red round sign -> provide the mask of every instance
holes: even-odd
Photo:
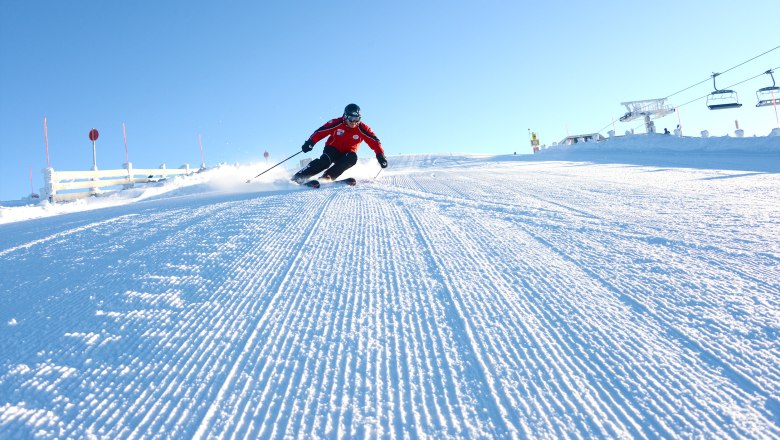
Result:
[[[89,133],[89,139],[94,142],[95,141],[98,139],[99,134],[98,130],[97,130],[93,128]]]

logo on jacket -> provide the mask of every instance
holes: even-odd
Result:
[[[359,135],[353,135],[353,139],[358,140],[359,140]]]
[[[343,129],[339,129],[336,131],[336,135],[339,136],[343,135],[345,131]]]

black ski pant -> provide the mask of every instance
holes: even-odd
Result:
[[[357,163],[358,157],[356,153],[352,152],[342,153],[330,146],[325,146],[323,150],[323,154],[318,158],[314,160],[298,172],[298,174],[306,177],[310,177],[320,172],[325,171],[321,178],[328,178],[332,180],[336,179],[345,171]]]

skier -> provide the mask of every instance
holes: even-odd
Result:
[[[344,114],[340,117],[331,120],[314,132],[304,143],[301,148],[304,153],[310,152],[316,143],[328,136],[322,155],[308,164],[294,175],[292,180],[298,183],[304,183],[312,176],[320,172],[325,171],[319,180],[335,180],[345,171],[356,164],[358,159],[357,151],[361,142],[365,141],[375,153],[377,160],[382,168],[386,168],[388,164],[380,141],[371,129],[361,121],[361,114],[360,107],[355,104],[350,104],[345,107]]]

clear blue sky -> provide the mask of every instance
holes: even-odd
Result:
[[[347,102],[361,105],[365,120],[378,134],[388,155],[420,152],[529,153],[528,128],[538,132],[542,143],[551,143],[571,134],[595,132],[626,112],[619,102],[666,96],[780,45],[776,19],[780,14],[780,2],[775,0],[727,1],[576,2],[555,0],[534,2],[499,1],[287,2],[227,1],[52,1],[0,0],[0,200],[18,199],[29,193],[28,167],[33,167],[35,191],[42,186],[41,170],[46,166],[43,119],[47,118],[51,165],[58,170],[89,170],[92,158],[89,128],[99,128],[98,165],[101,169],[120,168],[125,159],[121,124],[126,123],[130,159],[136,167],[200,165],[198,134],[202,135],[207,164],[260,161],[266,149],[276,161],[292,154],[320,123],[340,115]],[[735,119],[748,134],[766,135],[776,124],[773,108],[755,109],[755,90],[770,84],[768,75],[737,86],[743,108],[712,113],[701,100],[680,108],[685,135],[697,135],[703,128],[718,136],[733,132]],[[780,50],[776,50],[718,78],[720,89],[780,65]],[[676,106],[711,92],[709,81],[671,99]],[[676,114],[655,122],[660,130],[677,126]],[[615,123],[618,134],[641,125]],[[370,156],[370,148],[362,146],[361,156]],[[321,150],[321,143],[308,156],[315,157]]]

